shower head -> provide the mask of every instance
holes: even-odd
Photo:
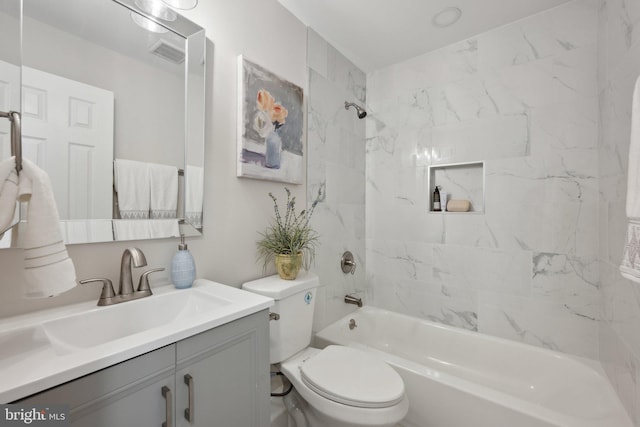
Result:
[[[356,109],[357,113],[359,119],[363,119],[367,116],[367,112],[361,107],[354,103],[350,103],[345,101],[345,109],[348,111],[349,107],[353,107]]]

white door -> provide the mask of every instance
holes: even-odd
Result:
[[[20,91],[20,67],[4,61],[0,61],[0,111],[6,112],[13,111],[19,111]],[[0,160],[4,160],[11,156],[11,124],[9,120],[5,118],[0,118]],[[5,230],[0,229],[0,249],[10,247],[11,243],[11,231],[4,233]],[[19,210],[16,208],[14,219],[11,224],[17,223],[19,219]]]
[[[114,97],[112,92],[31,68],[22,67],[22,134],[23,156],[34,162],[49,174],[61,219],[112,219],[112,212],[114,105]]]
[[[0,111],[6,112],[13,111],[19,111],[20,89],[20,67],[4,61],[0,61]],[[11,125],[8,119],[0,119],[0,160],[5,159],[11,156],[10,133]]]

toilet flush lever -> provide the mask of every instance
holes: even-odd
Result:
[[[278,313],[270,312],[269,315],[269,321],[274,320],[276,321],[280,319],[280,315]]]

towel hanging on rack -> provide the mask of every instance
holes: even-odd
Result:
[[[76,274],[74,265],[67,252],[61,233],[58,212],[49,177],[47,173],[28,160],[23,158],[23,168],[20,175],[18,200],[22,202],[28,202],[26,225],[18,230],[18,245],[24,249],[24,264],[25,296],[31,298],[51,297],[71,289],[76,286]]]
[[[150,193],[150,218],[155,219],[169,219],[177,217],[178,187],[178,168],[174,166],[151,163],[149,163]]]
[[[187,165],[185,175],[186,182],[185,189],[185,219],[196,228],[202,228],[203,206],[203,200],[204,170],[202,167]]]
[[[114,159],[114,183],[117,196],[119,212],[122,219],[148,219],[150,208],[150,180],[148,163],[122,159]]]
[[[10,226],[16,222],[16,203],[18,192],[18,175],[16,169],[15,157],[11,157],[0,162],[0,234],[5,232]]]

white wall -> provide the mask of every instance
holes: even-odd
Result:
[[[459,327],[598,359],[598,321],[600,313],[597,254],[597,154],[598,108],[596,68],[598,4],[596,0],[578,0],[367,75],[367,98],[370,115],[367,124],[367,264],[376,305]],[[485,212],[481,214],[429,214],[428,165],[485,160]],[[473,189],[462,191],[451,183],[447,188],[456,199]],[[471,184],[482,188],[481,179]]]
[[[15,43],[15,40],[19,39],[21,30],[19,17],[20,13],[20,2],[15,2],[11,4],[7,3],[3,4],[2,11],[0,11],[0,28],[2,28],[2,36],[0,39],[0,57],[4,61],[16,65],[20,64],[21,58],[20,45]]]
[[[184,167],[184,149],[181,143],[184,139],[184,88],[183,65],[175,65],[176,70],[172,72],[80,38],[72,34],[30,18],[25,18],[23,42],[23,65],[111,91],[114,95],[114,157],[172,165],[180,168]],[[149,127],[148,123],[158,123]]]
[[[626,236],[627,221],[625,212],[627,181],[628,155],[631,125],[631,111],[633,87],[640,73],[640,3],[635,0],[602,0],[599,16],[599,78],[601,127],[598,151],[600,188],[599,219],[598,227],[600,231],[600,282],[604,315],[600,330],[600,350],[601,360],[613,384],[636,425],[640,425],[640,314],[640,285],[623,278],[618,270],[622,257]]]
[[[206,0],[184,15],[206,29],[208,40],[208,65],[210,74],[208,79],[206,125],[204,234],[202,238],[189,239],[189,248],[195,257],[198,277],[204,277],[234,286],[263,275],[261,263],[256,262],[256,241],[274,212],[267,192],[282,192],[283,184],[236,178],[236,55],[242,54],[301,87],[306,88],[306,27],[278,4],[276,0]],[[69,252],[76,266],[78,278],[107,277],[117,283],[122,249],[134,244],[143,250],[151,267],[169,267],[171,258],[177,247],[177,239],[172,240],[68,246]],[[94,286],[79,287],[57,298],[42,300],[26,300],[21,298],[22,255],[21,250],[0,250],[0,317],[8,316],[77,301],[97,299],[101,291]],[[304,184],[289,187],[302,206],[306,197]],[[168,280],[168,274],[155,280],[152,286]]]

